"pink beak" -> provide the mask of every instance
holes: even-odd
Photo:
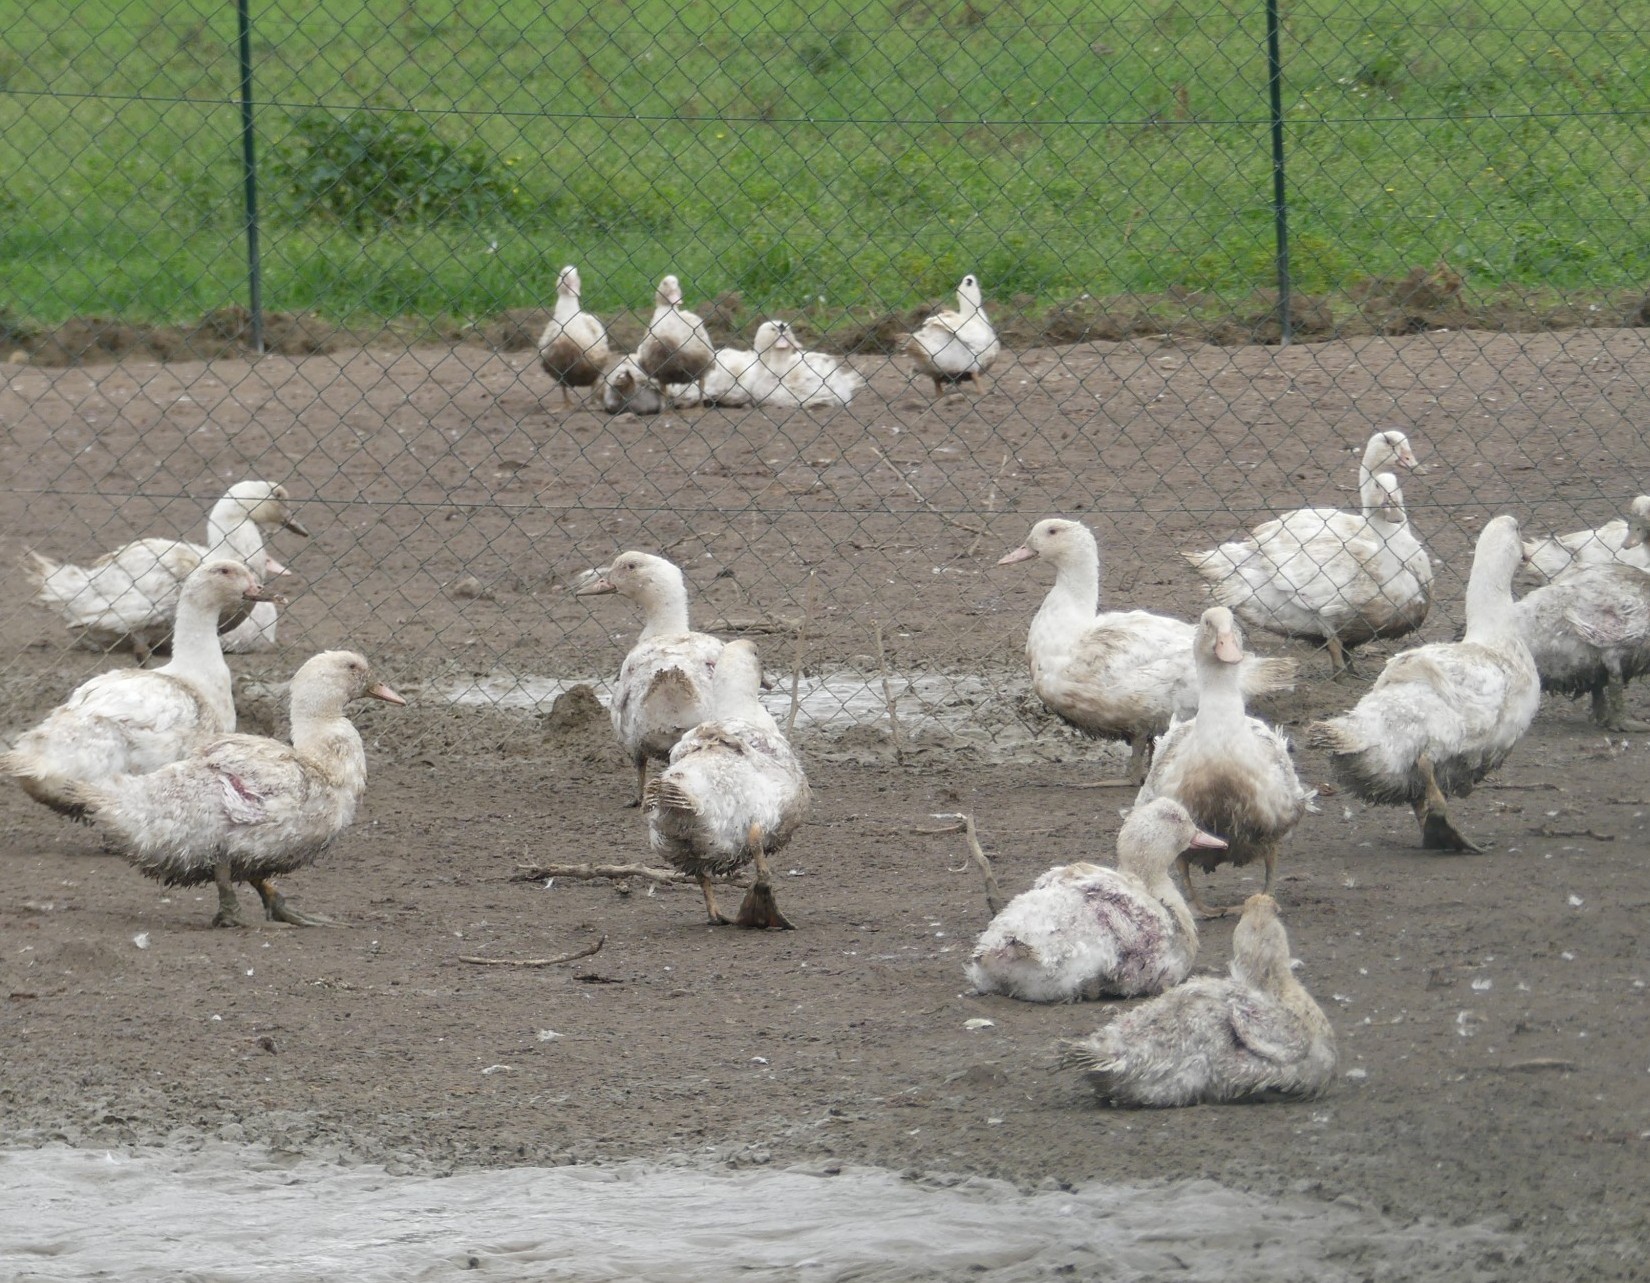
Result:
[[[274,558],[266,555],[266,575],[270,577],[277,577],[286,575],[291,573],[288,568]]]
[[[1398,450],[1396,461],[1401,465],[1408,468],[1414,468],[1418,466],[1418,461],[1411,448],[1406,445]]]
[[[1012,564],[1036,558],[1038,554],[1027,546],[1022,546],[1001,557],[997,564],[1002,565]]]
[[[1193,836],[1189,844],[1189,848],[1214,849],[1225,849],[1228,845],[1227,841],[1219,837],[1199,829]]]
[[[1241,645],[1235,633],[1227,630],[1217,634],[1214,650],[1215,657],[1222,662],[1232,664],[1241,662],[1243,655]]]

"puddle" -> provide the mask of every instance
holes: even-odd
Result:
[[[1516,1241],[1481,1227],[1397,1226],[1354,1204],[1246,1196],[1205,1180],[1153,1188],[1094,1185],[1071,1191],[1023,1192],[1008,1184],[979,1178],[912,1181],[875,1168],[849,1168],[830,1176],[794,1170],[727,1170],[643,1164],[486,1170],[445,1177],[393,1176],[376,1167],[341,1167],[224,1144],[193,1151],[90,1152],[61,1146],[0,1152],[0,1276],[22,1283],[114,1277],[125,1283],[184,1279],[196,1283],[348,1278],[353,1283],[410,1283],[428,1280],[566,1280],[581,1283],[916,1283],[964,1278],[999,1283],[1057,1278],[1275,1283],[1282,1280],[1468,1279],[1490,1253],[1513,1253]]]

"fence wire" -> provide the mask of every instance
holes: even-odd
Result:
[[[1421,466],[1400,478],[1407,517],[1433,568],[1427,638],[1454,632],[1471,541],[1488,514],[1513,511],[1531,534],[1602,526],[1639,493],[1649,395],[1650,3],[1311,3],[1281,7],[1279,119],[1271,118],[1264,6],[1167,3],[667,3],[455,6],[409,0],[280,12],[252,5],[244,69],[234,5],[45,2],[2,7],[0,306],[7,612],[1,623],[6,722],[20,726],[109,657],[77,645],[63,613],[38,604],[23,552],[81,565],[145,535],[205,541],[208,510],[238,481],[281,483],[312,539],[274,531],[269,550],[292,568],[275,648],[236,660],[254,702],[317,647],[351,643],[422,698],[409,743],[466,750],[507,744],[569,684],[609,681],[640,619],[621,602],[572,596],[577,574],[635,546],[683,565],[698,627],[757,637],[776,671],[799,665],[799,727],[840,752],[1059,756],[1078,750],[1030,694],[1022,646],[1049,572],[997,562],[1045,515],[1082,519],[1101,542],[1103,603],[1193,617],[1211,596],[1184,553],[1210,549],[1291,508],[1361,508],[1359,460],[1374,433],[1403,431]],[[674,274],[718,349],[749,352],[774,318],[864,382],[811,408],[780,394],[709,406],[687,391],[605,409],[606,383],[561,392],[536,350],[569,264],[618,361],[641,346],[661,278]],[[1002,352],[978,382],[931,382],[907,339],[974,277]],[[1283,138],[1285,208],[1274,202],[1273,126]],[[1304,643],[1256,635],[1261,650]]]

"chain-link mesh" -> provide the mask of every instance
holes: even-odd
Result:
[[[204,539],[208,509],[243,478],[283,483],[312,540],[275,532],[270,548],[296,572],[276,651],[241,660],[254,692],[321,646],[350,642],[422,698],[412,742],[472,748],[519,738],[519,716],[577,680],[607,681],[639,620],[622,602],[572,596],[574,576],[628,546],[660,552],[685,567],[698,627],[757,636],[774,670],[802,662],[799,726],[849,751],[1069,752],[1029,689],[1021,645],[1047,573],[994,563],[1047,514],[1082,518],[1101,540],[1104,602],[1195,616],[1209,593],[1180,552],[1213,548],[1280,511],[1313,504],[1358,510],[1358,458],[1372,433],[1402,429],[1423,463],[1402,492],[1435,571],[1429,635],[1449,635],[1475,530],[1491,512],[1514,511],[1532,533],[1602,525],[1637,494],[1648,386],[1650,5],[1291,3],[1278,16],[1277,119],[1262,4],[791,3],[454,6],[417,2],[249,12],[244,79],[234,5],[58,4],[8,7],[0,79],[6,183],[0,324],[5,380],[8,722],[15,726],[62,696],[64,675],[102,665],[34,595],[22,549],[79,565],[142,535]],[[658,414],[604,411],[601,385],[561,393],[534,350],[568,263],[619,357],[641,344],[660,279],[673,273],[719,347],[750,350],[760,321],[787,318],[810,347],[840,355],[866,382],[845,407],[664,405]],[[973,274],[1004,351],[979,383],[929,383],[905,342]],[[248,201],[256,208],[258,310],[249,310]],[[1280,143],[1286,209],[1274,203],[1274,138]]]

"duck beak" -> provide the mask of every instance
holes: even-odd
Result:
[[[285,565],[274,558],[266,555],[265,574],[270,577],[278,577],[290,574],[290,570]]]
[[[1646,542],[1647,533],[1644,529],[1637,527],[1630,527],[1621,544],[1623,549],[1638,547]]]
[[[1220,631],[1215,638],[1214,656],[1223,663],[1233,664],[1240,663],[1243,657],[1242,648],[1235,631]]]
[[[579,596],[602,595],[616,593],[617,589],[607,577],[607,568],[601,568],[594,571],[585,573],[595,576],[575,588],[574,595]]]
[[[408,702],[385,683],[378,682],[367,688],[363,693],[364,697],[376,699],[394,705],[405,706]]]
[[[242,592],[243,599],[254,602],[267,602],[281,606],[288,605],[288,599],[283,595],[260,584],[255,584]]]
[[[281,523],[283,528],[302,537],[309,538],[310,532],[297,518],[289,515]]]
[[[1022,546],[1001,557],[997,563],[999,565],[1008,565],[1033,559],[1037,557],[1038,553],[1027,546]]]
[[[1219,837],[1199,829],[1193,836],[1187,849],[1225,849],[1228,845],[1227,841]]]
[[[1400,448],[1396,454],[1396,460],[1401,466],[1411,469],[1418,468],[1418,460],[1412,449],[1407,445]]]

